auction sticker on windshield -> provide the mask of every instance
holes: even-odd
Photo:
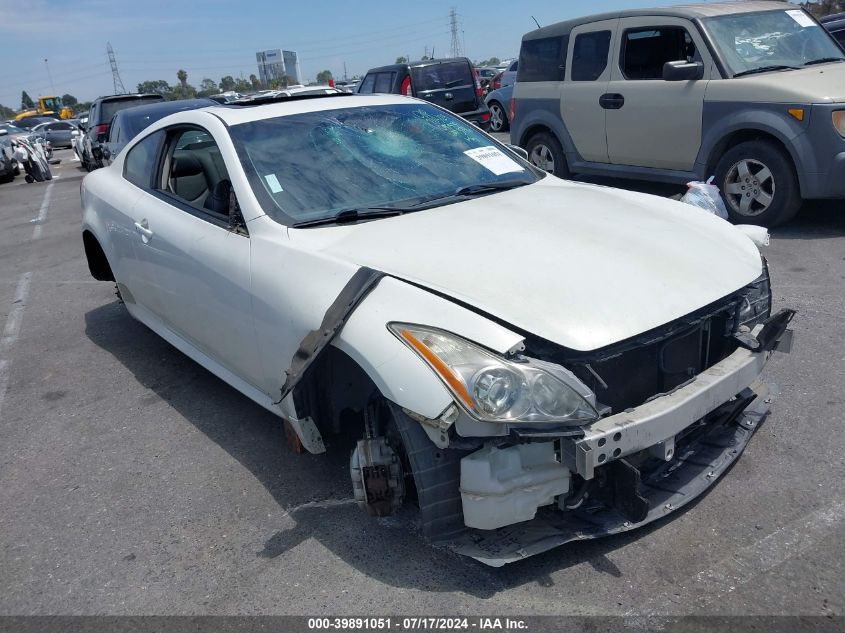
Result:
[[[463,153],[474,160],[496,175],[501,175],[507,173],[524,171],[524,168],[494,146],[487,146],[468,150]]]
[[[265,175],[265,179],[270,189],[272,194],[279,193],[283,191],[283,189],[276,175],[274,174]]]
[[[785,12],[796,21],[800,26],[805,27],[812,27],[817,25],[812,18],[802,10],[789,10]]]

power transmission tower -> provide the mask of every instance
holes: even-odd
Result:
[[[125,94],[126,90],[120,77],[115,57],[114,51],[110,43],[107,43],[107,50],[113,78],[114,94]]]
[[[457,15],[456,9],[453,7],[450,11],[451,39],[451,57],[461,57],[461,47],[459,35]]]

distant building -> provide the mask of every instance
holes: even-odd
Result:
[[[288,84],[298,84],[302,83],[302,78],[298,56],[295,51],[283,51],[279,49],[274,49],[257,52],[256,57],[258,68],[259,78],[263,85],[267,86],[272,80],[279,80],[284,76],[288,76]]]

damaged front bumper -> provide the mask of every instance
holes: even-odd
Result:
[[[635,529],[677,510],[699,496],[720,477],[739,456],[769,411],[773,388],[758,379],[773,350],[789,351],[792,333],[784,328],[757,351],[741,348],[673,392],[659,396],[638,407],[605,418],[584,429],[583,438],[563,437],[542,443],[547,449],[544,454],[538,445],[530,454],[518,445],[497,450],[486,447],[462,460],[462,498],[468,530],[458,539],[445,543],[452,550],[492,566],[501,566],[572,541],[591,539]],[[478,478],[478,459],[487,460],[488,479]],[[758,325],[753,334],[763,339],[764,328]],[[499,455],[518,450],[509,460]]]

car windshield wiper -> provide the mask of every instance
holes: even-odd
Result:
[[[772,71],[783,70],[794,70],[799,69],[799,67],[786,65],[769,65],[743,71],[735,74],[734,78],[748,75]]]
[[[845,59],[838,57],[826,57],[823,58],[812,60],[805,63],[804,66],[810,66],[818,64],[834,62],[841,62],[845,61]]]
[[[356,208],[344,209],[332,216],[299,222],[292,225],[293,228],[300,228],[336,224],[351,223],[366,219],[373,219],[389,217],[400,215],[405,211],[392,207],[369,207],[365,208]]]
[[[479,183],[458,188],[452,195],[457,196],[468,196],[478,194],[511,189],[530,184],[530,182],[523,180],[508,180],[504,181],[487,183]]]

